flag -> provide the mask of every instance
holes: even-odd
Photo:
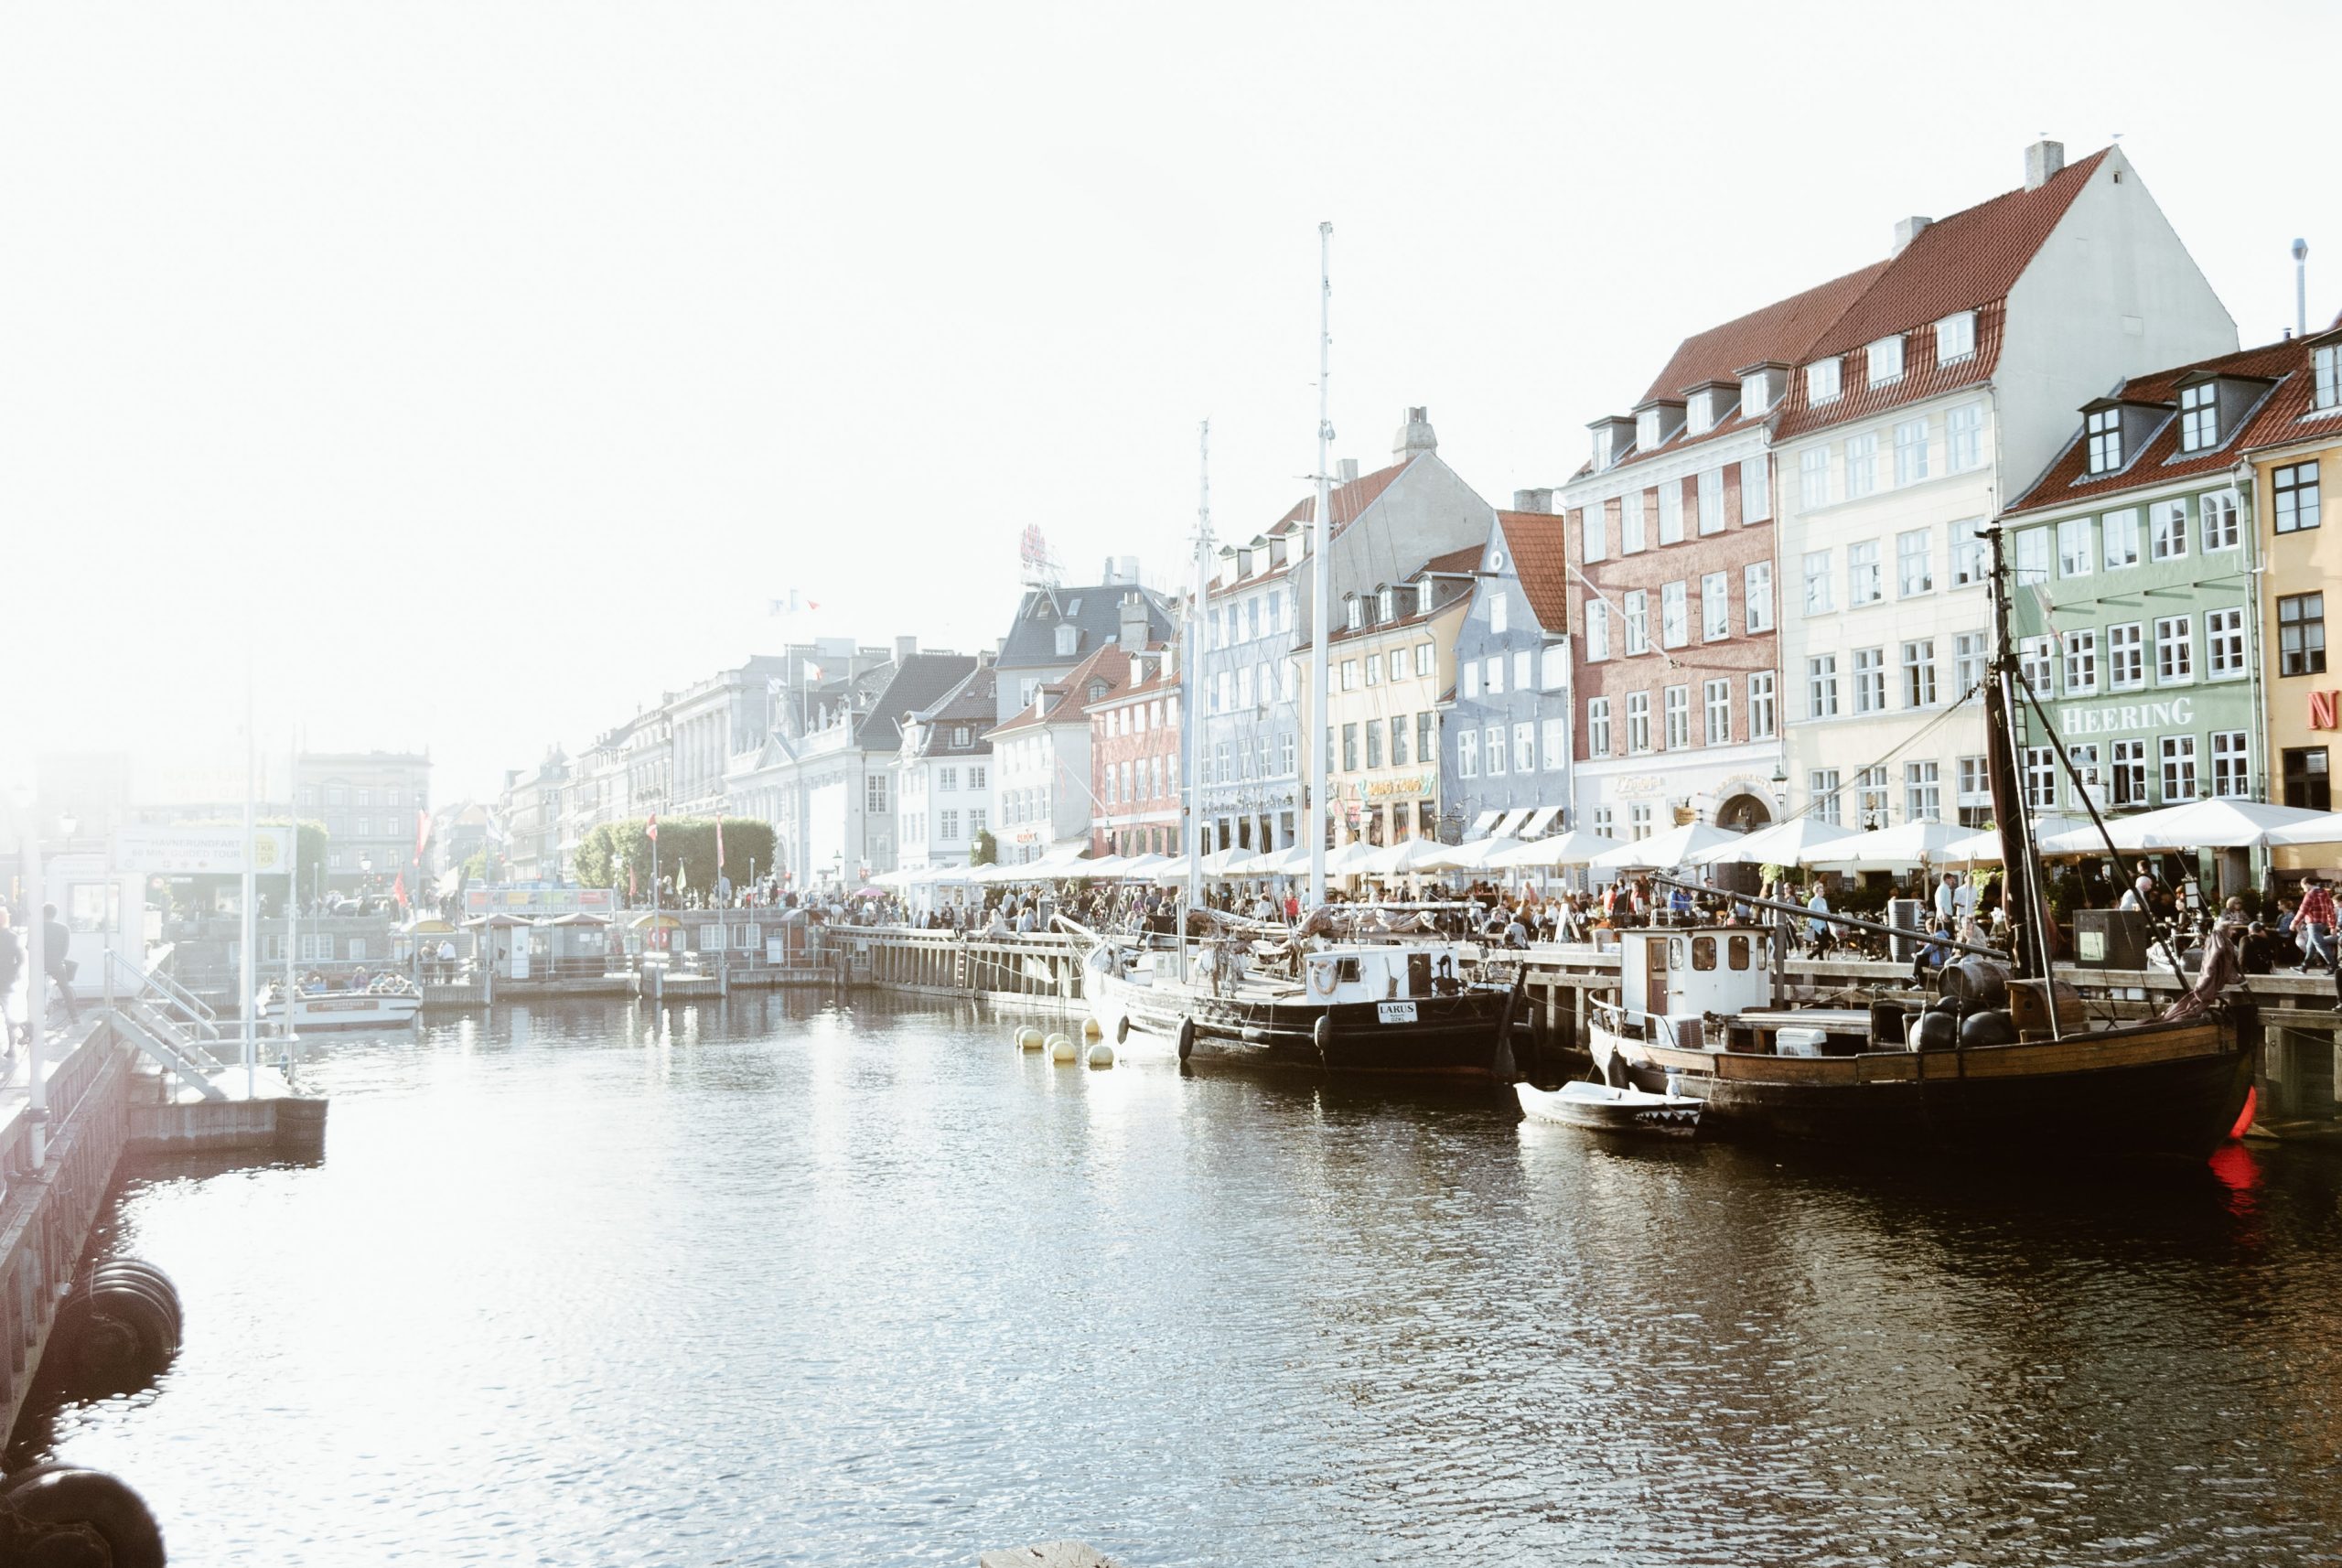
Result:
[[[822,665],[809,662],[804,667],[804,676],[809,682],[820,682],[824,677],[824,671]]]
[[[393,897],[401,908],[404,908],[408,902],[403,870],[394,880]]]
[[[422,858],[428,839],[429,821],[428,812],[419,807],[416,812],[417,825],[414,857],[419,863]]]
[[[686,890],[688,886],[687,865],[679,862],[674,875],[674,884],[679,892]]]
[[[720,817],[715,823],[715,843],[716,867],[719,872],[725,869],[725,862]]]
[[[647,839],[654,844],[658,838],[658,825],[656,814],[652,813],[648,820],[646,833]]]
[[[785,597],[779,597],[768,600],[768,614],[779,617],[799,614],[820,609],[819,602],[807,599],[800,589],[791,589]]]

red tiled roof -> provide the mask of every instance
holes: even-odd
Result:
[[[1034,703],[986,733],[988,738],[1054,724],[1080,722],[1089,702],[1085,690],[1093,677],[1101,677],[1109,682],[1110,694],[1128,678],[1128,655],[1117,645],[1107,645],[1091,653],[1065,675],[1038,686]]]
[[[1467,574],[1476,572],[1485,546],[1475,544],[1431,558],[1413,576],[1418,577],[1433,574]]]
[[[2096,477],[2088,474],[2088,454],[2079,416],[2073,437],[2034,486],[2007,509],[2010,515],[2068,505],[2082,499],[2113,496],[2197,474],[2223,472],[2234,467],[2245,449],[2294,438],[2307,398],[2307,343],[2290,339],[2128,378],[2114,395],[2125,402],[2174,404],[2173,413],[2121,469]],[[2178,381],[2198,371],[2277,381],[2225,441],[2200,453],[2181,454],[2175,405]],[[2342,420],[2334,428],[2342,435]]]
[[[1330,489],[1328,510],[1335,537],[1370,507],[1409,465],[1402,462]],[[1265,548],[1255,552],[1260,569],[1246,577],[1230,582],[1217,575],[1208,584],[1208,594],[1215,595],[1241,587],[1249,587],[1286,575],[1300,557],[1296,547],[1288,549],[1286,562],[1272,566],[1266,564],[1270,557]],[[1301,499],[1262,536],[1267,539],[1302,532],[1314,519],[1315,492]]]
[[[1741,370],[1769,360],[1798,364],[1814,343],[1890,264],[1881,261],[1685,338],[1639,401],[1680,398],[1687,388],[1714,381],[1736,381]]]
[[[1565,520],[1562,515],[1499,510],[1497,514],[1520,587],[1542,628],[1551,634],[1567,630],[1565,605]]]

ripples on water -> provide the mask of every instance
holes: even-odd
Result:
[[[154,1393],[59,1413],[55,1450],[132,1479],[163,1515],[179,1564],[972,1563],[979,1549],[1077,1535],[1141,1564],[2272,1563],[2342,1561],[2337,1338],[2342,1338],[2341,1156],[2232,1151],[2217,1170],[2133,1171],[2112,1179],[1905,1179],[1791,1153],[1611,1144],[1520,1121],[1503,1091],[1458,1095],[1053,1066],[1009,1047],[1002,1019],[772,997],[650,1015],[600,1006],[514,1008],[402,1040],[313,1043],[311,1079],[335,1096],[328,1160],[315,1168],[150,1170],[124,1195],[115,1243],[171,1271],[188,1301],[188,1348]]]

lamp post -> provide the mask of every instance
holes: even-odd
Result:
[[[47,1106],[44,1058],[47,985],[46,923],[40,912],[45,900],[41,835],[36,812],[37,800],[29,783],[11,790],[9,798],[19,843],[27,912],[26,1010],[27,1014],[27,1158],[36,1172],[45,1165]],[[5,1007],[0,1007],[0,1031],[6,1028]]]

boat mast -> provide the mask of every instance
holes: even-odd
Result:
[[[1330,712],[1326,685],[1329,679],[1329,504],[1330,444],[1334,435],[1329,416],[1330,336],[1330,221],[1321,221],[1321,321],[1320,412],[1312,528],[1312,670],[1297,722],[1304,727],[1300,737],[1312,759],[1309,784],[1305,795],[1302,820],[1309,835],[1308,906],[1313,910],[1325,903],[1326,837],[1329,820],[1327,809],[1328,747],[1316,715]]]
[[[1183,671],[1186,709],[1185,715],[1184,838],[1187,866],[1186,911],[1202,907],[1201,844],[1198,789],[1203,746],[1200,719],[1204,710],[1204,678],[1201,667],[1209,569],[1213,539],[1209,516],[1209,419],[1199,426],[1199,507],[1194,550],[1193,588],[1186,629]],[[1179,925],[1183,946],[1186,925],[1184,911]]]
[[[2020,672],[2020,658],[2011,636],[2010,585],[2004,534],[1998,527],[1991,529],[1992,636],[1994,654],[1987,673],[1983,694],[1987,720],[1986,756],[1988,778],[2003,852],[2004,906],[2011,915],[2018,978],[2047,980],[2050,972],[2045,940],[2045,909],[2030,817],[2016,766],[2014,684]]]

